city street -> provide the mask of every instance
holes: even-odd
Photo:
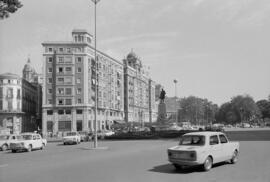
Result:
[[[0,152],[0,182],[22,182],[30,181],[37,182],[60,181],[71,182],[78,181],[106,182],[149,181],[161,182],[168,181],[172,182],[175,181],[193,181],[208,182],[221,181],[225,182],[232,181],[269,182],[270,176],[269,172],[270,166],[270,160],[269,156],[270,146],[270,141],[240,141],[240,158],[237,164],[221,164],[215,167],[208,172],[204,172],[197,168],[193,168],[182,171],[176,171],[172,165],[167,160],[166,148],[175,145],[179,141],[171,139],[172,140],[148,140],[126,141],[104,141],[99,143],[99,146],[108,147],[108,149],[98,150],[92,150],[93,142],[82,143],[78,145],[73,145],[65,146],[60,143],[49,143],[43,151],[39,150],[28,153],[26,152],[17,153],[5,152]]]

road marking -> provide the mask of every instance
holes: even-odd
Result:
[[[7,167],[9,165],[7,164],[2,164],[1,166],[0,164],[0,168],[3,167]]]

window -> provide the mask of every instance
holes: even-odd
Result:
[[[51,52],[54,50],[52,48],[48,48],[48,51]]]
[[[12,105],[12,101],[10,100],[8,100],[8,109],[10,112],[13,108]]]
[[[78,67],[77,70],[78,73],[81,73],[82,70],[81,67]]]
[[[72,68],[70,67],[66,67],[65,70],[67,72],[71,72],[72,70]]]
[[[65,88],[65,91],[66,95],[72,95],[72,88]]]
[[[77,78],[77,83],[81,83],[81,78]]]
[[[48,89],[48,94],[52,94],[52,89]]]
[[[59,99],[58,101],[58,105],[63,105],[63,99]]]
[[[213,135],[215,136],[211,136],[210,139],[210,145],[215,145],[219,143],[217,135]]]
[[[53,70],[52,67],[49,67],[48,69],[48,73],[52,73]]]
[[[52,99],[48,99],[48,104],[52,104]]]
[[[78,88],[77,90],[77,94],[81,94],[81,88]]]
[[[58,92],[57,90],[58,94],[63,95],[64,93],[64,88],[58,88]]]
[[[82,102],[81,98],[78,98],[77,103],[79,104],[83,103]]]
[[[58,130],[61,131],[71,131],[71,121],[59,121],[58,124]]]
[[[53,115],[53,110],[47,110],[47,115]]]
[[[82,61],[82,57],[76,57],[76,61],[77,63],[81,63]]]
[[[63,52],[65,50],[63,48],[59,48],[59,52]]]
[[[13,88],[8,88],[7,93],[7,97],[9,98],[13,98]]]
[[[64,113],[64,110],[58,110],[58,114],[61,115],[65,114]]]
[[[72,105],[72,100],[70,99],[66,99],[66,105]]]
[[[52,78],[48,78],[48,83],[51,84],[52,82]]]
[[[227,138],[223,135],[219,135],[220,141],[222,143],[227,143],[228,142]]]
[[[53,122],[51,121],[47,121],[47,132],[52,132],[53,130]]]
[[[76,112],[76,114],[82,114],[83,113],[81,109],[77,109]]]
[[[67,48],[67,53],[71,53],[71,48]]]
[[[65,114],[71,115],[69,114],[71,114],[71,110],[65,110]]]
[[[52,63],[53,62],[53,58],[52,57],[48,57],[48,63]]]
[[[59,57],[58,59],[58,63],[64,63],[64,58],[63,57]]]
[[[21,94],[20,89],[17,89],[17,99],[20,99],[21,98]]]
[[[63,67],[59,67],[58,70],[59,73],[63,73]]]
[[[64,78],[59,78],[57,79],[59,83],[64,83]]]
[[[3,102],[4,101],[0,100],[0,110],[3,110]]]

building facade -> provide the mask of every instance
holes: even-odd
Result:
[[[124,90],[125,96],[124,100],[125,116],[125,122],[138,122],[142,124],[142,126],[147,122],[151,122],[155,120],[156,116],[155,92],[155,82],[150,79],[149,74],[149,68],[143,65],[141,61],[135,53],[131,51],[123,61],[124,67]]]
[[[97,106],[97,126],[98,130],[102,130],[109,129],[114,120],[123,120],[124,114],[124,85],[123,67],[122,63],[114,59],[102,52],[97,50],[97,65],[94,58],[94,43],[92,35],[84,30],[73,30],[72,35],[73,40],[66,42],[46,42],[42,43],[44,49],[43,60],[43,72],[44,78],[43,82],[42,127],[43,134],[60,134],[66,131],[93,131],[95,126],[94,118],[95,104],[95,87],[98,91]],[[97,80],[95,77],[95,66],[98,65]]]
[[[37,95],[36,88],[30,83],[19,76],[15,74],[10,73],[0,74],[0,128],[7,131],[9,133],[13,133],[18,134],[22,132],[33,131],[36,129],[36,121],[35,123],[36,115],[36,105]]]

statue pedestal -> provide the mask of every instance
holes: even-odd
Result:
[[[166,110],[166,103],[165,105],[164,101],[161,100],[158,106],[158,112],[157,125],[155,126],[155,130],[158,131],[163,130],[167,130],[168,126],[169,128],[168,122]]]
[[[157,123],[160,124],[165,124],[167,120],[166,105],[165,103],[161,101],[158,106],[158,114]]]

